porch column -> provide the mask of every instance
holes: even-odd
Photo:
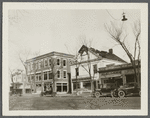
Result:
[[[74,90],[73,89],[73,83],[70,84],[72,84],[71,88],[71,92],[72,94]]]
[[[80,82],[80,88],[83,88],[83,82]]]

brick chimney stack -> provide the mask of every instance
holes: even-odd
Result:
[[[113,54],[113,49],[109,49],[109,53],[112,54]]]

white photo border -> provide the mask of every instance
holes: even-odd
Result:
[[[127,116],[134,115],[138,116],[141,115],[148,115],[148,4],[146,3],[43,3],[45,2],[40,3],[36,3],[32,2],[33,3],[23,2],[18,3],[16,2],[4,2],[3,5],[3,18],[2,27],[3,25],[2,32],[2,38],[3,42],[2,47],[3,47],[2,52],[2,100],[2,108],[3,112],[2,112],[4,116],[98,116],[124,116],[129,115]],[[139,110],[131,110],[133,109],[125,110],[74,110],[34,110],[29,110],[9,111],[9,98],[8,71],[8,10],[12,9],[10,10],[14,9],[37,10],[50,10],[55,9],[53,10],[60,9],[98,9],[140,9],[141,11],[141,37],[144,41],[141,42],[141,79],[143,79],[141,82],[141,109]]]

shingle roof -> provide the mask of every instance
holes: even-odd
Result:
[[[105,51],[100,51],[91,47],[92,48],[88,48],[88,47],[84,45],[80,48],[79,53],[82,53],[87,50],[90,51],[90,52],[98,57],[100,56],[101,57],[114,60],[124,62],[126,63],[126,61],[125,61],[116,55],[112,53]]]

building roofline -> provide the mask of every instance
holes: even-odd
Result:
[[[63,53],[54,51],[49,53],[48,53],[35,57],[32,58],[27,60],[26,62],[29,62],[33,60],[34,59],[38,59],[36,60],[43,58],[43,57],[52,56],[60,56],[61,54],[61,57],[65,57],[72,58],[74,57],[74,55]]]

